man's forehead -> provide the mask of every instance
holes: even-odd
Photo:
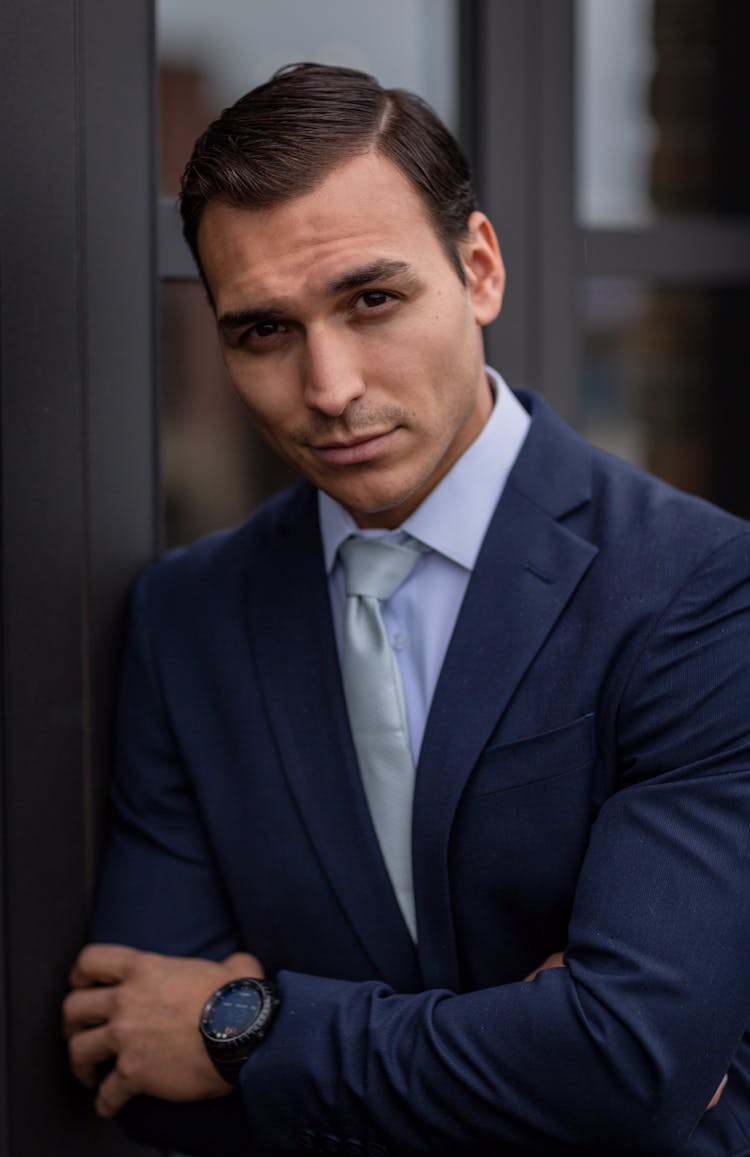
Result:
[[[214,198],[206,204],[198,230],[199,249],[226,241],[236,241],[244,234],[258,246],[306,244],[329,238],[352,239],[362,238],[363,244],[371,237],[399,233],[403,230],[426,229],[434,231],[433,222],[421,195],[393,162],[379,154],[369,152],[337,165],[312,189],[269,206],[249,207]]]
[[[365,285],[369,266],[388,277],[406,274],[406,266],[423,269],[446,258],[420,197],[395,166],[381,158],[363,157],[338,168],[316,190],[269,208],[244,208],[214,199],[206,207],[199,232],[199,249],[206,276],[213,293],[224,297],[223,308],[234,309],[247,294],[268,298],[294,296],[303,286],[317,293],[327,292],[340,281],[346,288],[356,276]]]

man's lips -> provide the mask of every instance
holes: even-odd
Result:
[[[346,441],[341,440],[313,446],[311,448],[317,457],[330,466],[347,466],[369,461],[386,451],[397,432],[397,427],[380,434],[355,437]]]

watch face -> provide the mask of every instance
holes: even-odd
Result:
[[[262,1000],[261,994],[255,986],[248,984],[243,984],[226,991],[219,996],[212,1008],[206,1029],[208,1035],[213,1039],[219,1041],[229,1041],[241,1034],[253,1025],[261,1008]]]

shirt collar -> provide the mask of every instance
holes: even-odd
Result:
[[[487,374],[495,396],[493,408],[484,428],[446,475],[393,535],[407,533],[413,538],[468,570],[473,568],[493,513],[528,431],[530,417],[497,372],[487,367]],[[339,546],[350,535],[363,533],[345,509],[327,494],[318,491],[319,517],[326,570],[330,574],[335,563]]]

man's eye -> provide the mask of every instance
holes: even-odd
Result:
[[[359,302],[365,309],[369,310],[376,309],[385,305],[394,300],[393,295],[384,291],[372,290],[367,290],[362,293],[359,298]]]
[[[284,327],[282,323],[271,319],[259,322],[246,331],[246,339],[251,340],[261,340],[270,338],[279,333],[284,332]]]

